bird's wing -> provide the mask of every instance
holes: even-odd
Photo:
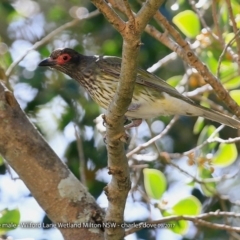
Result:
[[[191,104],[195,105],[195,103],[190,99],[184,96],[178,92],[175,88],[171,86],[163,80],[155,75],[144,70],[138,67],[137,72],[137,76],[136,83],[147,87],[155,89],[157,91],[166,93],[173,97],[178,98]],[[103,57],[98,57],[97,63],[101,70],[109,74],[114,75],[118,80],[119,78],[121,69],[121,65],[122,59],[117,57],[107,56],[101,56]]]
[[[164,92],[168,94],[173,97],[178,98],[182,100],[191,104],[195,105],[195,103],[190,99],[184,96],[178,92],[175,88],[168,84],[168,83],[157,76],[148,72],[144,70],[139,68],[137,74],[136,84],[137,83],[143,85],[147,87],[152,88],[160,92]]]
[[[120,80],[119,79],[121,68],[121,63],[122,59],[117,57],[107,56],[97,56],[95,63],[96,64],[97,64],[101,72],[109,74],[115,77],[116,81]]]

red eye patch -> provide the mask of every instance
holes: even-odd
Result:
[[[60,55],[57,59],[57,64],[61,64],[59,65],[64,64],[67,62],[71,59],[71,56],[70,55],[65,53],[65,54]]]

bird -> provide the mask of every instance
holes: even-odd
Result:
[[[132,100],[125,114],[126,118],[132,121],[126,128],[136,127],[140,125],[143,119],[148,119],[160,116],[176,115],[193,116],[202,117],[228,126],[233,128],[240,129],[240,121],[222,113],[199,105],[187,97],[183,95],[161,78],[139,67],[137,73]],[[39,63],[39,66],[52,68],[66,74],[83,86],[94,101],[103,108],[107,109],[116,92],[120,77],[121,65],[122,59],[114,56],[101,56],[97,55],[91,56],[85,56],[70,48],[60,48],[53,51],[50,56]]]

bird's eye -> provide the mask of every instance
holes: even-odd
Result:
[[[64,64],[70,60],[71,58],[72,57],[68,54],[63,54],[59,56],[57,60],[57,63],[60,64]]]
[[[68,60],[68,56],[66,55],[65,55],[62,57],[64,61]]]

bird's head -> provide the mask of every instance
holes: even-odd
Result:
[[[76,70],[79,65],[81,55],[74,50],[69,48],[60,48],[62,49],[57,49],[53,51],[49,57],[43,60],[39,63],[39,66],[47,66],[53,68],[54,68],[71,76],[72,71]]]

